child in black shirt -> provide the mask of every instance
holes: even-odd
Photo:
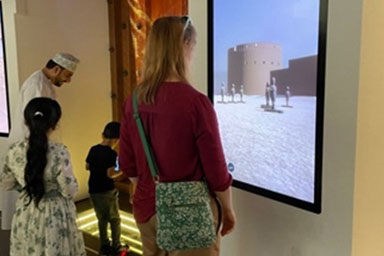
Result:
[[[86,169],[90,170],[89,185],[89,192],[91,201],[96,213],[98,221],[100,240],[100,255],[116,255],[122,251],[126,251],[128,246],[122,246],[120,243],[121,230],[118,201],[118,190],[115,188],[113,179],[121,175],[121,171],[115,169],[117,161],[117,153],[112,149],[118,144],[120,125],[118,122],[110,122],[105,126],[102,136],[102,141],[100,144],[93,146],[90,150],[86,159]],[[108,223],[110,223],[112,234],[112,246],[108,238],[107,231]]]

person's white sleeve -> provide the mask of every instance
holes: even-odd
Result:
[[[61,158],[62,163],[57,177],[58,185],[59,183],[60,193],[65,197],[71,199],[74,197],[78,190],[78,184],[73,172],[72,165],[71,163],[69,154],[65,147],[63,150],[61,154],[62,160]]]
[[[23,92],[22,90],[21,105],[21,110],[23,114],[25,109],[25,108],[28,103],[33,99],[38,97],[42,97],[42,87],[41,83],[36,82],[32,82],[25,85]]]
[[[15,141],[29,136],[29,131],[27,127],[24,122],[24,111],[28,103],[33,99],[38,97],[42,97],[42,85],[36,81],[33,81],[28,83],[24,85],[23,86],[20,93],[19,102],[17,110],[17,115],[14,124],[15,129],[14,130],[14,134],[11,133],[12,135],[13,140],[11,141]]]

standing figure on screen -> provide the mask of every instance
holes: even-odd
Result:
[[[221,100],[224,104],[225,100],[224,99],[225,95],[225,91],[224,82],[222,82],[221,85]]]
[[[244,87],[242,84],[240,87],[240,102],[245,102],[243,101],[244,91]]]
[[[285,92],[286,100],[286,106],[289,106],[289,102],[291,94],[290,92],[290,88],[288,85],[286,88],[286,94]]]
[[[235,84],[232,84],[231,92],[232,102],[235,102],[235,91],[236,93],[235,88]]]
[[[271,91],[271,90],[269,82],[267,82],[266,85],[265,98],[266,96],[266,106],[268,109],[270,105]]]
[[[277,90],[276,81],[275,77],[272,77],[272,82],[270,90],[271,101],[272,103],[272,110],[276,109],[275,108],[275,104],[277,96]]]

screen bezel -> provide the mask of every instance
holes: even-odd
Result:
[[[325,83],[326,46],[327,30],[328,4],[328,0],[320,0],[320,6],[318,44],[317,89],[316,117],[315,158],[314,202],[313,203],[302,200],[243,182],[234,179],[233,184],[234,187],[285,203],[311,212],[319,214],[321,213],[322,192],[322,177],[323,145],[324,105]],[[207,1],[208,6],[208,96],[213,104],[214,80],[214,4],[215,0]]]
[[[0,137],[9,137],[11,126],[10,110],[9,95],[8,78],[7,69],[5,44],[4,31],[3,12],[2,3],[0,0],[0,17],[2,37],[3,50],[4,68],[4,74],[5,88],[5,92],[7,107],[8,128],[8,133],[0,132]]]

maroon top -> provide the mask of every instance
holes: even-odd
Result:
[[[181,181],[198,181],[205,177],[211,191],[224,191],[232,184],[232,178],[227,169],[220,138],[216,115],[212,105],[208,98],[187,84],[179,82],[165,82],[159,88],[154,105],[139,104],[139,112],[148,138],[152,145],[159,170],[160,181],[166,182]],[[120,133],[120,152],[119,159],[121,171],[129,177],[138,177],[138,182],[133,202],[134,215],[137,222],[144,223],[155,214],[155,185],[151,175],[133,114],[132,99],[125,100]]]

